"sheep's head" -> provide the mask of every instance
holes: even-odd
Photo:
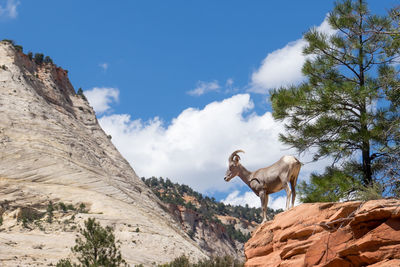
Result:
[[[240,165],[239,160],[240,160],[240,156],[236,153],[243,152],[244,154],[244,151],[242,150],[236,150],[230,155],[229,160],[229,165],[225,175],[224,180],[228,182],[229,181],[233,178],[239,174],[240,170],[239,165]]]

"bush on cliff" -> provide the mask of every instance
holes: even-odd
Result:
[[[57,264],[58,267],[79,266],[105,266],[110,267],[127,266],[125,261],[122,257],[119,248],[116,244],[115,236],[111,227],[107,226],[104,229],[94,218],[90,218],[84,222],[86,228],[81,228],[79,231],[82,236],[76,239],[76,245],[71,249],[80,263],[81,265],[72,264],[69,259],[60,260]]]
[[[49,64],[53,64],[53,60],[48,56],[46,56],[43,61],[44,63]]]
[[[35,53],[34,58],[35,63],[39,65],[43,63],[44,57],[45,56],[41,53]]]

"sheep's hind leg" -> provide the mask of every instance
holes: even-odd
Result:
[[[286,210],[290,209],[289,208],[289,207],[291,200],[292,194],[292,190],[290,189],[289,182],[287,182],[285,187],[284,188],[286,192],[287,197],[286,202]]]
[[[268,195],[263,191],[262,190],[259,194],[259,196],[261,200],[262,211],[263,219],[262,223],[266,222],[267,220],[267,211],[268,199]]]

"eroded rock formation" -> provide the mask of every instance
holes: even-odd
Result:
[[[137,176],[132,168],[116,149],[99,125],[93,110],[85,99],[76,94],[68,78],[66,71],[50,63],[37,64],[7,42],[0,42],[0,214],[2,221],[0,225],[0,266],[42,266],[56,263],[59,259],[71,256],[70,248],[74,243],[77,228],[87,217],[95,217],[101,224],[114,226],[117,239],[121,241],[122,254],[129,264],[147,264],[168,262],[183,254],[188,255],[194,259],[199,259],[207,256],[199,246],[185,234],[172,217],[160,207],[154,194]],[[51,221],[47,218],[51,215],[47,210],[51,203],[70,206],[72,210],[55,212]],[[77,208],[84,204],[86,211],[81,213]]]
[[[170,212],[188,235],[202,248],[202,250],[213,257],[228,255],[241,261],[244,261],[244,245],[236,240],[231,239],[221,223],[214,222],[201,217],[200,214],[181,205],[167,204],[166,206]],[[255,228],[256,223],[250,223],[245,220],[241,220],[237,218],[228,216],[217,216],[222,223],[232,225],[236,229],[240,229],[241,232],[246,234]]]
[[[391,199],[364,202],[324,203],[302,204],[286,212],[276,215],[275,219],[260,226],[254,233],[252,238],[245,244],[246,266],[267,266],[271,267],[278,266],[322,266],[326,267],[367,266],[400,266],[400,201]]]

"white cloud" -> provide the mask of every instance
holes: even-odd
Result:
[[[228,183],[223,180],[229,155],[236,149],[243,149],[247,152],[242,157],[242,164],[251,171],[271,164],[286,154],[294,154],[294,150],[289,150],[278,141],[278,135],[283,129],[282,123],[274,121],[270,112],[259,115],[252,112],[254,107],[249,94],[239,94],[219,102],[213,102],[201,109],[187,108],[167,126],[157,117],[149,121],[134,120],[127,114],[105,115],[99,119],[101,126],[107,133],[112,135],[112,141],[124,157],[128,160],[139,176],[149,177],[154,176],[168,177],[175,182],[184,183],[202,192],[221,191],[226,192],[238,186],[245,186],[238,177]],[[301,174],[301,176],[315,170],[316,166],[307,164]],[[310,157],[303,157],[299,159],[305,162]]]
[[[100,67],[104,70],[102,71],[107,71],[109,65],[107,64],[109,63],[100,63],[99,66]]]
[[[257,93],[268,93],[268,90],[274,88],[278,88],[282,86],[286,86],[295,85],[301,83],[305,78],[302,74],[301,69],[307,57],[302,54],[303,49],[307,43],[303,38],[289,43],[284,47],[269,53],[265,59],[263,60],[259,69],[252,73],[250,87],[249,91]],[[333,35],[336,31],[331,28],[326,19],[315,29],[328,35]]]
[[[235,190],[226,197],[222,202],[226,204],[237,205],[245,206],[247,204],[251,207],[257,208],[261,207],[261,203],[260,198],[251,191],[245,192],[241,195],[239,191]],[[274,210],[281,209],[285,210],[286,204],[286,194],[284,190],[283,192],[284,195],[277,193],[270,195],[269,194],[268,207],[274,209]],[[301,202],[296,198],[295,203],[295,207]]]
[[[257,207],[255,208],[261,207],[261,204],[260,199],[257,195],[252,192],[246,192],[242,195],[241,196],[239,190],[234,190],[233,192],[228,195],[225,199],[221,201],[225,204],[238,205],[245,206],[246,204],[250,207]]]
[[[10,18],[12,19],[16,18],[18,14],[17,10],[17,6],[21,3],[19,1],[13,0],[7,0],[5,4],[6,5],[0,5],[0,17]]]
[[[316,30],[329,36],[334,34],[337,33],[337,30],[334,29],[329,25],[327,17],[329,15],[327,15],[323,22],[317,27],[316,26]]]
[[[284,196],[279,196],[275,198],[273,198],[270,194],[269,197],[268,207],[274,209],[274,210],[281,209],[285,210],[286,206],[286,195]]]
[[[224,93],[227,94],[235,93],[239,92],[240,89],[238,87],[234,86],[234,82],[233,78],[228,78],[225,83],[225,89]]]
[[[89,102],[97,113],[103,113],[109,110],[110,108],[110,104],[114,102],[118,102],[119,98],[119,90],[115,88],[103,88],[95,87],[91,89],[84,91],[84,93],[87,98]]]
[[[197,86],[196,88],[187,92],[189,95],[196,96],[200,96],[206,93],[214,91],[218,91],[221,87],[218,82],[219,81],[206,82],[202,81],[198,81]]]
[[[234,82],[235,81],[231,78],[228,78],[225,84],[225,85],[227,88],[231,88]]]
[[[268,89],[300,83],[304,78],[301,72],[301,69],[305,61],[305,57],[302,55],[302,51],[306,43],[302,38],[298,40],[290,43],[283,48],[274,51],[267,55],[267,56],[263,61],[260,68],[252,74],[251,81],[251,92],[264,93],[268,92]]]

